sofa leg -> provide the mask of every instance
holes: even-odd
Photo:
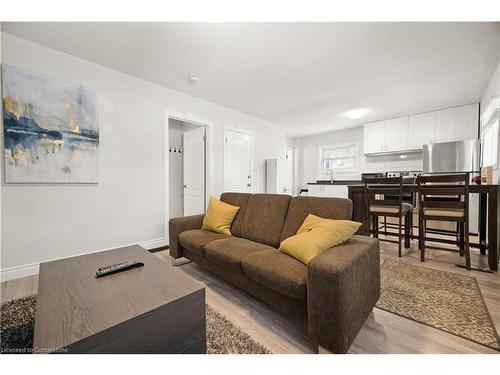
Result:
[[[334,353],[323,347],[319,345],[318,346],[318,354],[334,354]]]
[[[175,267],[183,265],[191,262],[192,261],[186,258],[181,258],[175,259],[177,258],[171,258],[172,260],[172,265]]]

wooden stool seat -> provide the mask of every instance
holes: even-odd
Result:
[[[430,216],[451,217],[463,217],[464,215],[464,210],[460,209],[438,209],[424,208],[423,212],[425,216]]]
[[[370,213],[376,214],[380,214],[381,217],[385,214],[398,214],[400,210],[398,206],[371,205],[373,206],[370,206]],[[404,217],[408,212],[413,210],[413,206],[411,204],[407,203],[402,203],[402,207],[401,214]]]

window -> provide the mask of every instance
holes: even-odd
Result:
[[[481,132],[482,154],[482,166],[492,166],[497,168],[499,141],[499,100],[494,100],[488,107],[483,116],[482,121]]]
[[[346,144],[344,145],[328,146],[321,149],[320,152],[320,172],[324,172],[329,169],[335,170],[344,170],[344,171],[356,169],[357,165],[357,144]]]

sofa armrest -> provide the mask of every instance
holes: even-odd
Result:
[[[199,214],[201,215],[196,215],[174,218],[169,219],[169,252],[172,257],[176,259],[183,257],[182,248],[178,242],[178,235],[183,232],[188,230],[197,229],[201,229],[203,221],[205,214]]]
[[[379,240],[374,238],[355,235],[351,239],[340,245],[324,251],[310,262],[308,266],[307,295],[309,336],[319,345],[334,353],[346,353],[377,302],[380,294],[380,267]]]

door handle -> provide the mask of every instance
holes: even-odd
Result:
[[[187,189],[187,185],[185,183],[182,187],[185,189],[186,187]]]
[[[250,179],[251,179],[251,175],[248,175],[247,178]]]
[[[251,187],[251,183],[249,183],[248,182],[247,187]]]

